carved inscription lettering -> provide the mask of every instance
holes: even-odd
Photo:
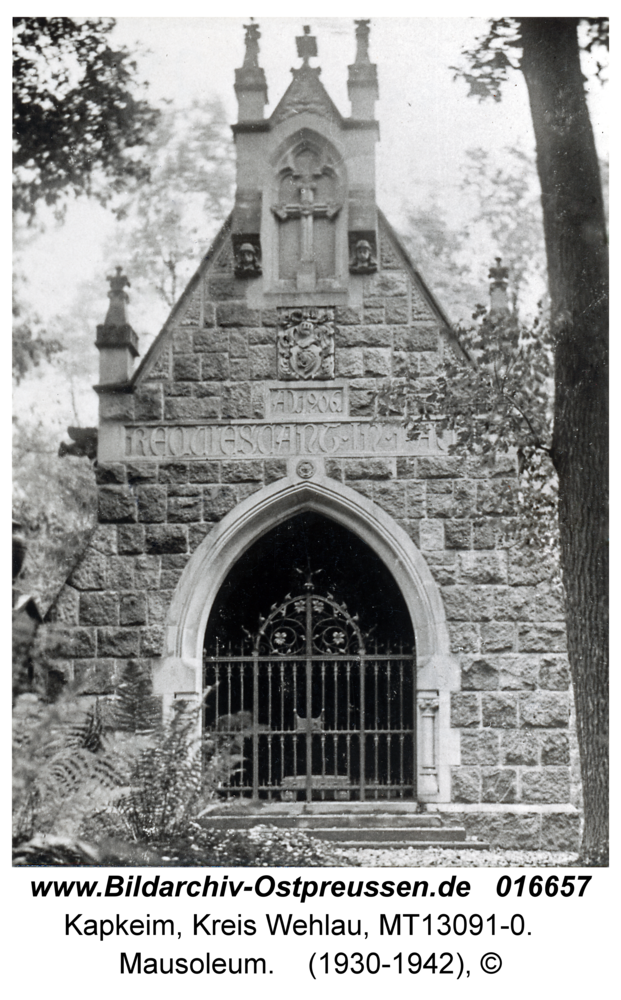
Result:
[[[244,423],[211,425],[126,427],[126,458],[139,459],[195,459],[237,457],[289,457],[311,455],[352,456],[438,454],[446,451],[446,447],[432,431],[430,435],[417,441],[408,440],[403,427],[394,424],[353,421],[335,422],[324,420],[320,422]]]
[[[344,401],[344,392],[343,388],[313,389],[304,388],[296,389],[270,388],[268,402],[268,415],[275,417],[292,417],[296,419],[307,417],[317,417],[324,416],[329,419],[335,415],[341,415],[345,414]]]

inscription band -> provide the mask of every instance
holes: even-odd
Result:
[[[348,422],[294,423],[255,423],[160,426],[134,426],[125,428],[125,456],[132,459],[175,458],[194,459],[236,457],[288,457],[310,455],[353,456],[434,454],[446,453],[446,447],[437,438],[432,428],[427,436],[415,441],[407,439],[404,427],[394,424],[352,421]]]

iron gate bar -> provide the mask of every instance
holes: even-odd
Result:
[[[348,779],[351,784],[351,748],[350,721],[351,695],[350,683],[351,665],[349,662],[346,668],[346,688],[347,696],[346,715],[347,725],[346,748],[347,772]]]
[[[253,656],[253,731],[252,736],[253,752],[252,799],[258,799],[259,777],[259,660],[258,653]]]
[[[364,658],[374,661],[381,662],[400,660],[411,663],[415,654],[401,654],[397,655],[389,654],[378,655],[372,654],[330,655],[330,661],[347,663]],[[252,655],[217,657],[213,656],[204,656],[204,663],[220,663],[224,662],[237,663],[254,663],[256,657]],[[258,656],[259,661],[290,662],[306,659],[306,656],[278,654],[278,656]],[[307,658],[318,664],[325,660],[325,656],[314,654]]]
[[[364,802],[366,798],[366,790],[365,786],[366,772],[366,688],[365,684],[366,670],[366,666],[363,655],[360,659],[360,740],[359,748],[360,770],[360,801]]]
[[[277,796],[297,798],[296,788],[304,791],[307,802],[344,788],[357,792],[359,799],[402,796],[414,790],[414,772],[409,766],[414,754],[415,691],[414,670],[406,672],[406,663],[414,666],[414,653],[380,652],[376,642],[374,653],[368,653],[356,619],[329,595],[321,598],[307,584],[305,593],[273,606],[254,639],[252,652],[233,655],[230,644],[225,656],[218,643],[215,656],[205,654],[206,685],[215,685],[215,707],[206,708],[206,726],[212,718],[217,730],[229,736],[229,748],[240,740],[245,763],[223,786],[225,794],[250,792],[254,799]],[[302,786],[296,784],[300,746],[304,746]],[[305,719],[300,717],[298,695],[303,697]],[[303,670],[305,691],[298,684],[298,669]],[[229,719],[217,723],[226,704]],[[290,711],[297,722],[291,727],[286,719]],[[411,742],[413,755],[405,752]]]
[[[306,668],[306,796],[307,802],[312,802],[312,672],[312,662],[310,658],[312,654],[312,610],[309,587],[307,588],[305,598],[306,632],[305,636]]]

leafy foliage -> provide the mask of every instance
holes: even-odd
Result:
[[[261,826],[247,831],[231,832],[209,829],[209,811],[220,805],[218,787],[241,762],[241,736],[212,734],[200,737],[197,708],[178,701],[169,720],[162,723],[147,674],[134,663],[126,669],[115,698],[101,701],[79,698],[79,689],[68,689],[55,705],[46,705],[32,694],[19,697],[14,714],[13,743],[14,779],[13,802],[14,865],[98,865],[287,866],[339,864],[339,853],[299,832]],[[239,803],[231,812],[244,811]]]
[[[12,294],[12,373],[15,386],[20,385],[25,377],[34,370],[55,359],[64,350],[64,345],[45,324],[37,313],[28,303],[28,282],[20,266],[20,254],[35,240],[35,231],[40,231],[39,227],[14,226],[14,264]]]
[[[130,748],[127,776],[129,788],[112,809],[94,820],[104,830],[143,843],[159,843],[184,831],[188,825],[208,804],[215,794],[219,779],[236,768],[240,762],[239,747],[223,749],[210,735],[202,736],[200,726],[200,708],[181,701],[174,702],[171,717],[162,722],[159,702],[152,694],[150,675],[132,663],[126,670],[119,686],[112,722],[117,733],[127,733],[128,737],[120,739],[119,747]]]
[[[508,532],[506,540],[534,546],[557,562],[557,486],[551,453],[553,368],[550,335],[547,325],[540,317],[529,327],[521,325],[512,314],[486,314],[480,309],[474,316],[475,324],[456,331],[469,357],[468,362],[447,351],[441,374],[437,376],[410,374],[407,378],[389,381],[378,397],[378,409],[382,413],[404,421],[409,436],[416,440],[429,435],[444,436],[450,453],[493,467],[505,457],[511,460],[517,457],[519,517]]]
[[[267,821],[248,830],[238,831],[212,830],[201,825],[200,821],[191,824],[185,834],[160,847],[161,854],[167,863],[177,866],[240,867],[312,867],[340,866],[345,863],[340,849],[296,829],[284,829],[272,826]],[[365,861],[357,860],[351,851],[346,862],[351,867],[362,865]]]
[[[176,701],[170,718],[162,721],[160,701],[152,695],[150,675],[135,662],[129,662],[113,697],[93,698],[78,687],[68,687],[54,704],[48,706],[33,693],[18,697],[14,715],[14,837],[18,843],[38,835],[66,836],[86,834],[86,840],[113,837],[136,843],[159,843],[182,832],[215,796],[219,782],[240,764],[239,745],[200,733],[200,708]]]
[[[12,362],[12,372],[15,383],[19,384],[26,375],[44,361],[49,361],[63,350],[63,346],[57,338],[48,338],[38,317],[26,315],[25,307],[14,298],[13,305]]]
[[[525,454],[529,449],[550,451],[550,424],[552,360],[547,329],[539,319],[529,328],[522,327],[512,316],[488,316],[479,312],[474,316],[480,321],[469,328],[458,328],[456,332],[472,363],[466,363],[451,353],[446,355],[442,374],[434,377],[412,374],[405,380],[393,380],[380,398],[380,404],[387,410],[403,413],[410,436],[416,438],[429,433],[432,424],[437,433],[452,432],[451,454],[480,456],[484,462],[493,463],[497,454],[514,448]]]
[[[36,596],[44,610],[49,605],[69,574],[90,538],[96,522],[96,488],[92,465],[86,458],[58,457],[54,438],[42,421],[30,427],[16,420],[13,435],[14,455],[13,516],[21,523],[28,545],[25,565],[20,578],[20,589]]]
[[[535,163],[532,155],[517,145],[497,150],[474,148],[468,149],[459,189],[459,222],[449,218],[445,205],[437,199],[411,207],[407,213],[402,235],[407,248],[454,321],[465,323],[469,320],[473,305],[487,297],[486,270],[493,257],[500,257],[509,268],[513,310],[532,314],[538,301],[545,292],[545,252],[540,197]]]
[[[158,727],[137,754],[130,772],[130,788],[106,818],[113,820],[113,827],[135,841],[156,843],[181,831],[211,793],[207,774],[203,772],[201,745],[196,716],[182,703],[175,703],[172,719],[164,726]]]
[[[134,286],[138,282],[150,284],[169,308],[176,302],[182,281],[186,281],[232,206],[234,163],[225,110],[218,99],[206,102],[196,102],[184,109],[170,107],[163,113],[153,134],[149,156],[151,173],[149,183],[141,185],[134,196],[125,200],[118,213],[123,224],[110,250],[116,260],[122,260]]]
[[[13,64],[14,208],[32,218],[40,201],[60,207],[70,194],[92,196],[104,203],[130,183],[146,179],[149,173],[143,152],[159,113],[138,95],[137,68],[126,48],[113,48],[108,38],[115,24],[112,18],[14,17]]]
[[[51,834],[64,837],[76,837],[86,814],[103,807],[118,794],[122,783],[122,775],[113,756],[104,751],[97,705],[81,712],[71,697],[64,697],[51,706],[41,702],[35,694],[24,694],[17,699],[13,720],[13,839],[19,844],[37,834]]]
[[[46,866],[91,867],[95,866],[110,867],[130,867],[147,866],[162,867],[165,863],[156,852],[142,845],[133,845],[123,841],[108,840],[95,844],[71,836],[47,835],[37,834],[30,839],[13,845],[13,866]]]
[[[502,85],[508,80],[508,71],[512,69],[520,69],[522,43],[521,30],[521,18],[511,18],[490,19],[488,31],[485,36],[478,38],[474,47],[464,51],[465,65],[460,67],[451,67],[455,72],[456,78],[463,78],[469,86],[469,96],[474,96],[481,100],[490,98],[497,102],[501,100]],[[584,28],[583,50],[590,53],[609,49],[609,20],[605,16],[597,18],[575,18],[576,23],[581,22]],[[597,75],[601,76],[605,66],[597,62]]]
[[[467,313],[472,307],[464,304],[476,302],[481,295],[481,286],[473,260],[472,245],[465,227],[455,227],[449,223],[443,205],[434,197],[428,203],[411,206],[407,212],[401,236],[410,255],[431,285],[452,318],[466,317]]]
[[[461,77],[469,84],[469,96],[474,96],[480,99],[492,98],[498,103],[501,99],[501,88],[507,77],[507,71],[512,68],[518,68],[518,57],[516,52],[512,57],[506,50],[519,48],[521,44],[518,25],[516,18],[503,18],[490,21],[488,35],[478,39],[475,48],[463,52],[469,69],[450,67],[455,71],[456,77]]]
[[[480,227],[494,247],[495,254],[508,263],[510,274],[510,285],[514,312],[524,300],[526,290],[545,273],[545,250],[540,196],[534,158],[518,147],[509,147],[501,151],[501,157],[494,156],[488,149],[469,149],[462,184],[462,191],[473,198],[476,208],[470,228],[470,244],[476,239],[476,230]]]
[[[487,36],[465,55],[467,68],[456,71],[469,82],[471,94],[498,99],[510,64],[520,69],[527,86],[537,153],[537,168],[541,189],[555,367],[553,448],[550,454],[558,475],[559,547],[567,609],[566,625],[583,783],[584,819],[581,859],[585,864],[608,864],[609,803],[608,512],[608,394],[609,277],[606,226],[600,171],[585,89],[585,68],[608,44],[607,18],[525,18],[490,20]],[[511,62],[508,52],[521,48],[520,60]],[[598,61],[595,75],[601,77],[603,68]]]

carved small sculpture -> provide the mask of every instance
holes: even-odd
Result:
[[[302,308],[282,310],[280,320],[281,329],[278,336],[278,372],[280,378],[291,379],[334,378],[334,308]]]
[[[262,269],[259,262],[259,253],[257,248],[253,243],[246,242],[239,247],[236,255],[235,272],[236,276],[241,278],[248,277],[256,277],[262,275]]]
[[[499,288],[503,290],[506,290],[508,283],[509,271],[508,267],[502,265],[502,258],[498,257],[495,260],[497,265],[489,268],[488,276],[491,281],[491,286],[494,288]]]
[[[355,274],[368,274],[377,272],[377,264],[371,244],[366,239],[361,239],[356,242],[352,258],[350,262],[350,273]]]
[[[71,426],[67,428],[67,432],[73,443],[72,444],[60,443],[58,453],[59,458],[68,455],[78,457],[87,457],[90,461],[95,461],[97,457],[98,437],[98,428],[80,428]]]
[[[259,69],[258,59],[259,53],[259,40],[261,36],[259,25],[255,23],[244,25],[245,35],[245,54],[243,68],[248,69]]]
[[[355,20],[356,29],[355,31],[357,44],[356,61],[357,64],[366,64],[370,63],[369,52],[370,19]]]
[[[125,287],[131,287],[128,277],[122,273],[122,266],[116,266],[116,273],[107,277],[110,287],[108,294],[110,302],[104,323],[105,326],[123,326],[127,324],[125,310],[125,306],[129,301],[129,297],[125,291]]]

